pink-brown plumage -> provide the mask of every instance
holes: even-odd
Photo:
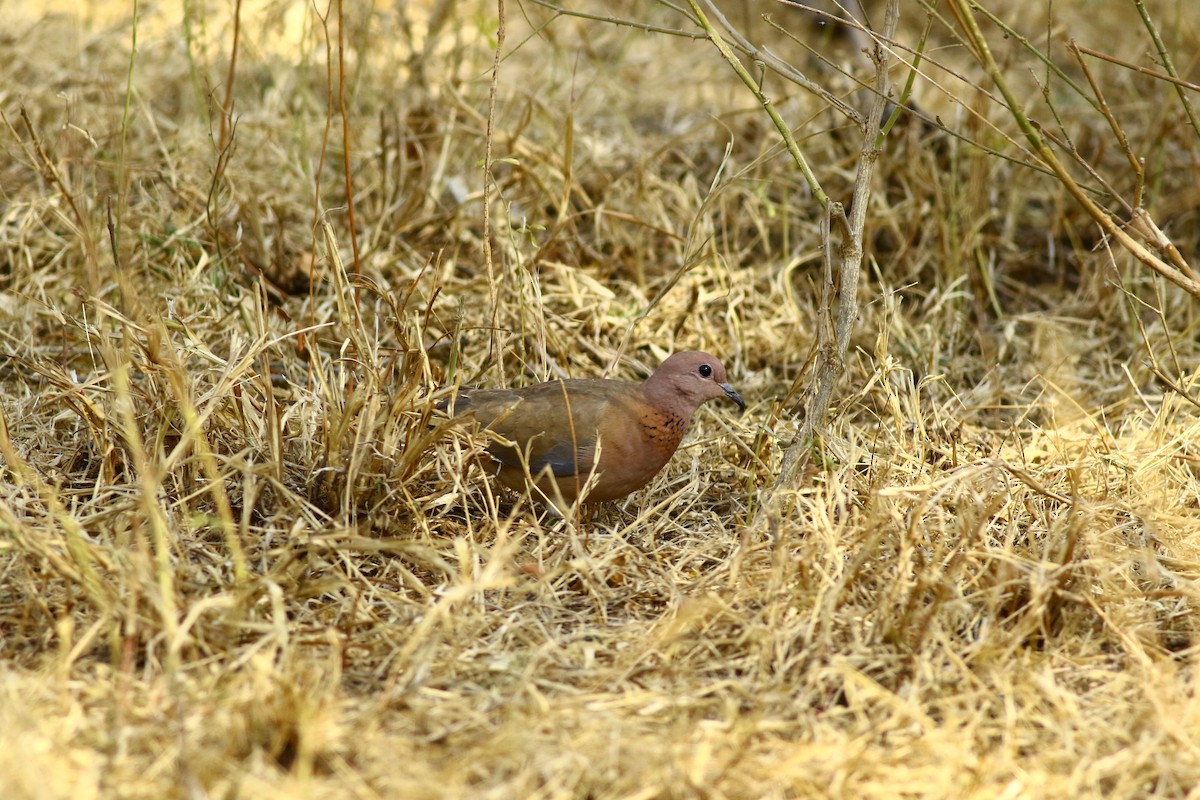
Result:
[[[497,464],[497,478],[508,487],[523,491],[530,475],[541,494],[552,502],[574,502],[595,470],[596,476],[584,499],[588,502],[604,502],[619,499],[644,486],[667,464],[682,440],[694,412],[706,401],[726,397],[745,410],[743,398],[726,382],[725,367],[714,356],[696,350],[672,354],[644,383],[593,379],[555,380],[519,389],[461,390],[452,405],[457,417],[471,417],[500,438],[487,449]]]

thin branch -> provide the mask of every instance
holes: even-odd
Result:
[[[338,0],[338,100],[342,126],[343,142],[343,170],[347,199],[348,223],[352,254],[353,270],[355,275],[361,274],[361,265],[357,232],[352,174],[352,133],[346,103],[345,39],[344,35],[346,22],[344,17],[342,0]],[[354,302],[358,303],[359,291],[356,287]]]
[[[706,38],[706,34],[697,32],[665,27],[609,15],[592,14],[563,7],[545,0],[532,0],[533,3],[553,11],[557,14],[619,26],[633,28],[647,32],[689,38],[698,40]]]
[[[505,384],[504,359],[498,354],[502,351],[497,345],[497,325],[499,306],[499,292],[491,241],[491,200],[494,130],[497,92],[499,71],[506,33],[506,16],[504,0],[497,0],[498,27],[496,33],[496,42],[488,100],[484,146],[482,199],[483,203],[483,252],[488,281],[491,304],[491,316],[489,328],[489,343],[487,361],[495,359],[498,363],[500,385]]]
[[[1072,42],[1072,47],[1080,52],[1159,80],[1165,81],[1190,90],[1200,92],[1200,85],[1182,79],[1176,76],[1151,69]]]
[[[1027,140],[1040,159],[1049,166],[1061,183],[1106,234],[1114,239],[1129,253],[1161,276],[1200,300],[1200,284],[1158,257],[1117,223],[1108,212],[1097,204],[1072,177],[1054,150],[1049,147],[1037,128],[1023,111],[1020,103],[1009,86],[1002,71],[995,60],[974,16],[973,9],[978,5],[970,0],[950,0],[964,30],[980,62],[1003,96],[1010,113]]]
[[[1171,77],[1177,77],[1177,72],[1170,54],[1163,41],[1145,6],[1143,0],[1135,0],[1135,6],[1154,44],[1163,66]],[[1180,85],[1176,82],[1175,89],[1194,133],[1200,138],[1200,121],[1190,100]]]
[[[835,223],[841,232],[840,273],[837,301],[837,313],[833,341],[822,344],[817,359],[814,381],[816,388],[811,399],[804,422],[789,444],[773,487],[761,507],[768,514],[775,512],[773,500],[779,491],[794,484],[798,473],[811,457],[814,440],[824,426],[838,378],[844,372],[846,355],[857,316],[857,292],[863,254],[863,238],[869,204],[874,167],[880,155],[882,117],[890,95],[889,51],[881,44],[893,37],[899,19],[899,0],[888,0],[882,33],[877,37],[871,34],[875,42],[873,57],[876,67],[875,93],[862,134],[862,144],[849,218],[843,216],[840,204],[832,204],[826,223],[826,293],[831,289],[833,255],[828,245]]]
[[[218,150],[223,152],[229,144],[230,125],[233,103],[233,95],[240,40],[240,22],[241,0],[235,0],[234,7],[232,37],[230,59],[226,79],[224,99],[222,103],[220,134]]]
[[[708,34],[709,38],[745,85],[750,89],[770,118],[786,144],[789,152],[797,165],[814,196],[824,208],[830,201],[803,155],[789,127],[774,106],[770,98],[764,93],[760,84],[744,66],[712,24],[696,0],[688,1],[701,26]]]

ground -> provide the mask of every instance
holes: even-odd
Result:
[[[964,797],[1200,797],[1200,704],[1195,673],[1200,517],[1197,254],[1200,129],[1195,113],[1200,12],[1190,2],[990,3],[904,4],[889,55],[892,124],[878,141],[861,127],[877,81],[871,37],[784,4],[702,5],[812,168],[807,179],[759,100],[705,35],[692,7],[628,3],[552,5],[462,1],[379,6],[242,3],[237,27],[227,4],[44,4],[7,10],[0,180],[0,797],[960,798]],[[708,405],[666,471],[627,500],[560,518],[485,480],[481,437],[438,416],[434,404],[456,385],[518,385],[553,377],[643,378],[671,351],[716,352],[750,407],[742,417]],[[822,195],[864,213],[863,257],[844,359],[828,335],[845,298],[826,290]],[[828,413],[810,417],[823,367],[836,375]],[[830,252],[837,281],[845,235],[835,221]],[[1161,229],[1171,248],[1129,222],[1137,213]],[[884,30],[884,4],[866,4],[873,29]],[[852,194],[865,160],[873,167],[866,193]]]

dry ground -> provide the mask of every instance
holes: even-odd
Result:
[[[1155,275],[1112,242],[1032,157],[945,5],[936,3],[913,105],[887,136],[871,192],[859,319],[827,429],[800,476],[767,500],[811,391],[821,283],[820,208],[763,112],[709,42],[508,2],[492,124],[490,181],[484,194],[497,6],[482,2],[346,4],[344,36],[303,3],[248,3],[236,39],[226,3],[113,7],[88,3],[4,9],[0,139],[0,797],[960,798],[1200,796],[1199,591],[1200,474],[1197,298]],[[470,456],[480,443],[432,417],[432,390],[461,381],[492,386],[559,375],[640,377],[673,349],[720,353],[751,408],[742,418],[706,408],[674,462],[652,485],[593,521],[541,519],[514,495],[492,491]],[[1160,74],[1166,68],[1132,2],[997,2],[977,19],[1023,104],[1095,200],[1122,218],[1140,186],[1067,43],[1071,40]],[[1200,136],[1185,104],[1198,96],[1149,73],[1087,57],[1113,117],[1144,165],[1145,207],[1190,263],[1200,245]],[[730,23],[859,109],[873,68],[847,37],[781,4],[723,4]],[[825,102],[768,70],[761,78],[831,198],[848,202],[862,135]],[[1146,3],[1182,78],[1200,80],[1200,9],[1190,0]],[[573,8],[697,34],[683,12],[646,3],[571,3]],[[896,55],[910,61],[927,22],[925,7],[905,0]],[[812,50],[767,25],[764,11]]]

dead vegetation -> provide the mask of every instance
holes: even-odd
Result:
[[[799,475],[768,498],[811,397],[822,300],[821,208],[762,109],[680,7],[606,3],[596,20],[509,1],[494,86],[497,6],[463,2],[345,7],[345,30],[302,4],[247,4],[237,36],[224,7],[122,7],[15,13],[6,35],[0,199],[0,797],[1189,797],[1200,782],[1200,708],[1195,671],[1200,482],[1197,302],[1187,284],[1199,242],[1195,101],[1200,14],[1187,2],[1101,3],[1078,8],[1013,0],[969,8],[1029,126],[1024,132],[963,26],[966,4],[903,4],[890,75],[898,98],[921,51],[909,105],[884,138],[868,204],[857,320],[824,435],[805,451]],[[480,444],[432,414],[440,386],[526,382],[551,376],[642,376],[672,350],[717,352],[751,407],[741,420],[703,412],[680,453],[652,485],[593,521],[551,519],[481,480]],[[787,5],[725,7],[725,19],[759,54],[737,51],[792,131],[827,196],[849,202],[863,135],[834,101],[865,114],[874,69],[856,37]],[[1178,281],[1099,226],[1063,183],[1069,178]],[[825,98],[784,77],[766,53],[813,79]],[[1032,144],[1031,130],[1067,165],[1058,179]]]

